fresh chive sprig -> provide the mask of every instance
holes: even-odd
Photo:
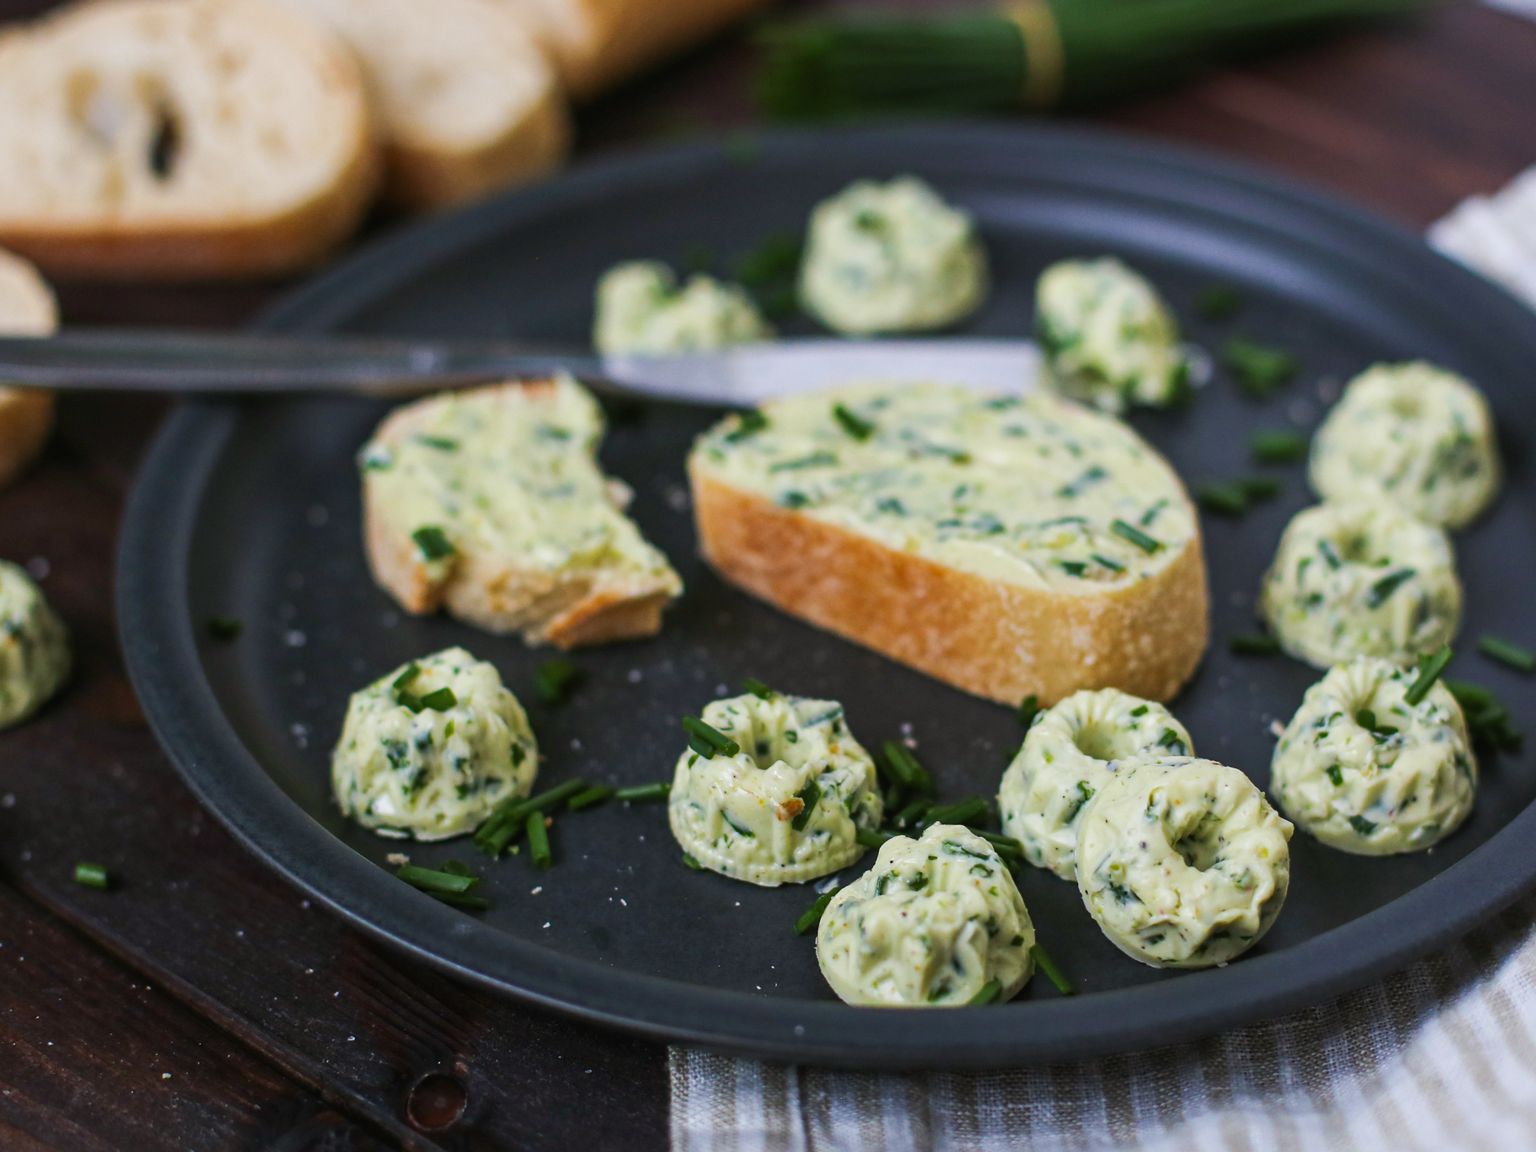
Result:
[[[1066,996],[1074,995],[1076,990],[1055,961],[1040,944],[1032,945],[1030,951],[1036,966],[1047,978],[1061,995]]]
[[[1479,651],[1486,656],[1524,673],[1536,672],[1536,652],[1490,634],[1484,634],[1478,638],[1477,646]]]

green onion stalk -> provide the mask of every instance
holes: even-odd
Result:
[[[1297,39],[1329,27],[1412,13],[1429,7],[1435,0],[1025,0],[992,8],[927,15],[877,11],[770,24],[759,35],[766,54],[757,82],[764,111],[780,119],[811,120],[878,115],[959,115],[1029,109],[1078,108],[1161,87],[1239,55]]]

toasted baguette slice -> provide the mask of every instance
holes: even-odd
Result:
[[[377,155],[360,67],[343,45],[313,22],[256,0],[94,0],[0,36],[0,192],[0,244],[8,244],[56,276],[159,278],[234,277],[285,272],[318,259],[354,229],[376,186]]]
[[[752,11],[765,7],[769,0],[499,0],[517,10],[553,58],[568,91],[578,100],[596,96],[663,58],[702,41]]]
[[[0,488],[7,486],[35,459],[47,441],[54,420],[54,400],[52,394],[43,390],[0,387]],[[57,310],[52,292],[30,263],[0,250],[0,335],[48,335],[57,326]]]
[[[1081,689],[1110,687],[1164,701],[1185,683],[1203,656],[1208,636],[1207,580],[1198,518],[1173,469],[1123,423],[1048,395],[990,399],[962,388],[933,385],[861,385],[850,389],[786,398],[763,407],[760,421],[731,416],[699,440],[688,462],[702,554],[728,580],[788,612],[967,691],[1010,704],[1032,695],[1049,704]]]
[[[648,543],[622,511],[628,492],[604,476],[595,460],[604,422],[597,402],[569,376],[530,384],[509,383],[430,398],[397,410],[383,422],[362,454],[366,548],[375,579],[411,613],[430,613],[440,608],[491,632],[519,632],[527,642],[568,648],[654,634],[660,628],[662,608],[681,593],[681,582],[663,555]]]
[[[280,0],[291,8],[323,22],[346,41],[361,59],[384,140],[388,196],[407,207],[431,209],[448,206],[544,175],[562,163],[570,146],[569,110],[552,68],[516,14],[498,0]]]

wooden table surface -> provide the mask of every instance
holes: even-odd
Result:
[[[7,1149],[437,1148],[474,1149],[661,1148],[667,1137],[666,1050],[659,1044],[601,1031],[499,999],[394,956],[314,906],[252,859],[188,794],[146,727],[121,668],[112,609],[112,567],[118,517],[137,463],[164,410],[160,402],[87,400],[65,402],[58,433],[44,461],[21,485],[0,495],[0,556],[31,564],[74,632],[80,672],[56,706],[0,741],[0,1147]],[[1096,118],[1099,122],[1244,157],[1320,184],[1420,228],[1468,194],[1491,191],[1536,159],[1536,25],[1485,8],[1459,7],[1392,29],[1361,30],[1241,67]],[[583,155],[747,122],[747,46],[729,37],[582,114]],[[239,325],[286,286],[168,288],[62,286],[67,322]],[[75,886],[70,875],[79,858],[106,863],[121,883],[108,894]],[[36,0],[0,0],[0,18],[44,8]]]

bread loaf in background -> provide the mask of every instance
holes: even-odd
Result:
[[[0,243],[32,259],[51,275],[155,279],[244,277],[286,272],[317,261],[355,229],[377,186],[378,158],[361,70],[351,51],[316,23],[263,0],[92,0],[0,34]]]
[[[579,100],[593,97],[667,56],[697,44],[750,13],[766,8],[772,0],[499,0],[519,11],[552,56],[572,97]]]
[[[0,489],[8,486],[37,456],[45,445],[53,424],[54,402],[52,394],[42,390],[0,387]],[[51,291],[31,264],[11,254],[0,250],[0,335],[48,335],[57,326],[57,309]]]
[[[325,24],[348,44],[361,59],[384,145],[389,198],[407,208],[441,208],[534,179],[559,166],[569,150],[570,126],[567,103],[553,69],[521,19],[504,0],[276,0]]]

